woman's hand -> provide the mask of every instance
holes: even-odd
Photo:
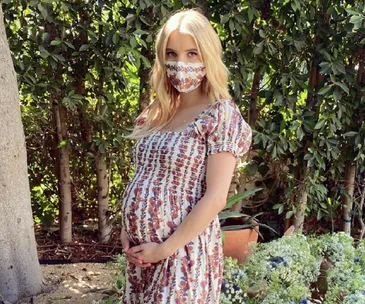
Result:
[[[135,259],[141,260],[145,263],[156,263],[162,260],[167,258],[169,255],[165,249],[162,242],[162,244],[151,242],[149,243],[145,243],[138,246],[133,247],[128,250],[128,255],[129,255]]]
[[[130,248],[130,241],[124,229],[125,228],[122,228],[120,237],[123,249],[126,255],[126,259],[131,263],[139,267],[143,267],[142,268],[151,266],[151,263],[146,263],[142,260],[134,257],[129,254],[128,251]]]

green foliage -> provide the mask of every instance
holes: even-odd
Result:
[[[120,196],[130,176],[131,143],[124,140],[123,136],[131,125],[138,109],[139,87],[138,70],[141,48],[126,43],[125,38],[132,39],[137,33],[127,33],[127,22],[124,16],[128,9],[122,1],[115,1],[106,5],[102,2],[79,1],[74,3],[34,1],[14,1],[4,3],[5,18],[9,21],[7,25],[7,33],[19,78],[23,119],[27,143],[33,209],[36,217],[44,224],[58,213],[57,206],[53,198],[57,193],[57,170],[56,155],[57,141],[54,133],[55,125],[52,109],[54,104],[63,105],[67,111],[68,140],[64,142],[69,149],[73,191],[74,210],[78,218],[95,217],[95,190],[94,162],[97,154],[104,154],[109,165],[111,183],[110,192],[110,201],[112,206],[119,202]],[[139,38],[144,33],[138,33]],[[38,146],[47,147],[43,149]]]
[[[356,162],[359,168],[363,168],[364,151],[362,149],[365,138],[362,129],[364,113],[363,100],[363,91],[356,81],[359,60],[357,56],[364,32],[363,22],[354,27],[354,14],[358,16],[363,14],[363,2],[343,1],[318,2],[312,1],[296,1],[291,5],[271,1],[270,10],[258,3],[258,16],[252,18],[252,23],[246,23],[247,39],[243,33],[239,41],[243,41],[245,53],[240,56],[246,58],[245,66],[250,67],[249,71],[242,74],[242,78],[251,80],[242,87],[251,100],[249,104],[260,111],[255,125],[254,136],[255,147],[263,152],[276,163],[280,162],[284,170],[284,174],[273,176],[284,183],[285,194],[280,197],[281,201],[275,207],[288,218],[292,217],[298,207],[298,198],[305,189],[309,189],[307,212],[313,211],[317,214],[317,218],[332,217],[333,208],[324,208],[326,201],[335,201],[338,193],[328,191],[333,187],[341,188],[341,184],[332,185],[328,180],[337,180],[341,178],[344,166],[349,162]],[[252,103],[252,93],[255,89],[259,90],[257,103]],[[258,86],[253,81],[254,73],[261,77]]]
[[[118,263],[119,267],[119,275],[117,275],[116,280],[115,286],[118,291],[122,291],[125,285],[125,275],[127,262],[125,258],[125,255],[118,255],[116,258],[116,263]]]
[[[312,249],[314,255],[318,256],[322,256],[335,266],[345,263],[350,262],[352,263],[355,257],[355,253],[354,242],[353,238],[346,234],[342,233],[337,233],[332,235],[328,234],[317,237],[313,237],[310,241]]]
[[[119,255],[115,257],[115,261],[113,261],[113,263],[117,263],[119,270],[117,276],[116,274],[114,278],[114,283],[112,289],[108,294],[108,295],[103,297],[101,300],[97,301],[96,300],[92,301],[92,304],[119,304],[121,303],[120,298],[125,285],[125,278],[126,268],[127,262],[125,258],[125,255]]]
[[[275,230],[267,225],[259,222],[257,217],[263,214],[261,213],[255,214],[250,216],[250,215],[239,212],[233,212],[228,210],[239,201],[254,195],[262,190],[261,188],[255,188],[257,189],[247,190],[237,194],[228,199],[226,205],[218,215],[220,222],[222,231],[228,231],[246,229],[250,228],[256,230],[259,235],[263,238],[262,234],[260,232],[257,228],[263,228],[268,229],[272,231],[277,234]],[[227,224],[226,221],[230,219],[244,219],[245,224],[235,225]],[[224,240],[224,232],[222,235]]]
[[[245,199],[253,195],[262,190],[261,188],[255,188],[257,189],[247,190],[241,193],[235,195],[228,199],[224,208],[223,209],[223,210],[227,210],[229,209],[235,204],[241,200]]]
[[[311,283],[316,281],[319,274],[321,261],[311,253],[311,249],[305,236],[301,235],[295,235],[290,237],[286,237],[267,243],[257,244],[253,249],[253,254],[247,260],[242,268],[245,274],[245,278],[241,281],[240,286],[247,294],[246,303],[284,303],[292,301],[297,302],[302,298],[310,298],[311,292],[309,287]]]
[[[225,257],[220,302],[224,304],[244,303],[249,304],[258,304],[321,303],[325,304],[356,303],[364,303],[365,269],[365,244],[364,240],[355,245],[354,239],[343,233],[337,233],[319,236],[306,236],[299,234],[285,237],[266,243],[258,243],[252,246],[253,254],[249,256],[244,265],[238,264],[236,259]],[[119,303],[117,299],[124,285],[125,260],[123,256],[119,256],[119,262],[121,267],[119,276],[115,278],[118,292],[117,294],[94,304]],[[327,289],[323,294],[319,294],[322,298],[318,300],[318,291],[315,286],[320,275],[321,264],[324,260],[328,261],[333,265],[324,273],[327,283]],[[316,300],[312,297],[316,293]]]
[[[56,142],[53,104],[64,106],[67,111],[68,140],[64,141],[70,152],[74,208],[82,218],[95,215],[95,157],[102,155],[108,163],[110,179],[110,202],[115,207],[125,186],[134,172],[131,166],[131,142],[122,138],[130,129],[137,114],[146,104],[148,93],[148,74],[153,63],[155,34],[171,13],[178,9],[197,7],[208,17],[221,38],[225,62],[231,72],[230,87],[233,98],[242,109],[253,129],[254,147],[262,161],[244,169],[253,177],[257,173],[276,181],[269,200],[276,209],[290,219],[299,208],[298,199],[303,191],[308,190],[307,213],[313,212],[317,218],[331,220],[336,217],[343,193],[339,194],[345,167],[352,163],[357,165],[359,181],[364,170],[365,124],[363,54],[365,28],[364,1],[343,0],[319,1],[296,0],[292,1],[157,1],[153,0],[73,1],[15,0],[2,2],[6,23],[6,29],[19,82],[23,121],[26,135],[33,207],[36,217],[42,222],[57,216],[57,209],[54,203],[57,196]],[[274,165],[281,168],[275,172],[268,172]]]
[[[256,244],[253,248],[253,253],[243,265],[239,265],[233,260],[226,258],[224,264],[224,279],[223,284],[237,284],[240,288],[235,289],[241,302],[254,304],[263,303],[271,304],[278,303],[317,303],[335,304],[344,303],[352,303],[356,300],[361,304],[364,299],[365,274],[364,251],[365,245],[364,241],[354,247],[354,239],[343,233],[308,237],[298,234],[283,238],[267,243]],[[312,296],[313,292],[319,293],[314,287],[319,278],[321,265],[325,258],[333,265],[325,273],[328,288],[322,296],[322,300],[314,300]],[[227,299],[228,289],[223,288],[222,298],[226,303],[230,303]],[[230,291],[233,300],[236,294]]]
[[[355,293],[347,296],[345,296],[343,303],[344,304],[365,304],[365,296],[364,291],[356,291]]]
[[[243,291],[239,286],[240,282],[246,275],[240,268],[237,260],[227,256],[224,260],[224,273],[222,281],[220,303],[225,304],[239,304],[243,303],[246,296]]]
[[[364,295],[365,291],[365,271],[364,248],[364,240],[356,247],[354,247],[354,240],[349,236],[343,233],[337,233],[339,234],[321,236],[314,241],[312,247],[330,262],[331,266],[327,272],[327,283],[329,287],[325,295],[325,304],[340,303],[341,300],[344,303],[353,303],[356,298],[361,303],[365,299]]]

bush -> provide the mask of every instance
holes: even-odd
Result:
[[[102,300],[96,301],[95,300],[90,304],[119,304],[121,303],[120,298],[125,285],[125,278],[126,262],[125,255],[119,255],[115,257],[115,262],[118,263],[119,267],[119,271],[118,275],[115,276],[114,280],[115,282],[111,290],[108,290],[108,295],[107,295],[101,299]]]
[[[253,253],[246,261],[244,265],[239,265],[236,260],[228,257],[224,258],[224,271],[222,283],[221,304],[309,304],[313,303],[332,304],[365,304],[365,241],[360,242],[355,248],[353,238],[343,233],[330,234],[317,237],[313,236],[308,237],[300,234],[284,237],[268,243],[255,244],[252,248]],[[118,256],[117,260],[120,266],[120,275],[115,278],[114,295],[93,304],[120,304],[119,299],[125,283],[124,275],[126,263],[124,256]],[[321,271],[326,282],[325,288],[318,288]],[[323,269],[324,261],[328,267]]]
[[[256,244],[252,247],[253,253],[242,266],[229,259],[225,258],[225,267],[223,284],[230,286],[239,286],[239,296],[240,302],[235,302],[235,296],[231,289],[222,288],[222,296],[224,303],[269,304],[299,304],[320,303],[327,304],[348,303],[365,303],[365,240],[355,247],[353,238],[343,233],[330,234],[317,237],[309,237],[299,234],[278,239],[269,243]],[[325,288],[318,290],[318,282],[324,261],[330,266],[324,270]],[[238,282],[236,277],[232,277],[232,273],[236,273],[240,271],[240,278]]]
[[[222,291],[220,301],[221,304],[239,304],[243,303],[246,296],[243,291],[241,287],[241,281],[245,280],[246,275],[243,271],[238,264],[237,260],[229,257],[224,258],[224,277],[222,281],[222,285],[221,290]]]
[[[312,255],[310,246],[305,236],[301,235],[296,235],[291,237],[285,237],[268,243],[260,244],[256,244],[253,248],[253,254],[247,259],[245,264],[240,269],[244,274],[239,284],[243,294],[245,303],[279,304],[282,303],[309,303],[307,299],[311,296],[311,292],[309,287],[311,283],[316,281],[319,274],[321,261]],[[225,279],[227,279],[225,270]]]

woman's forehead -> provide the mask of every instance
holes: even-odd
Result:
[[[169,49],[177,51],[187,51],[193,49],[197,49],[197,46],[194,39],[190,34],[182,32],[178,29],[174,30],[170,34],[167,42],[166,49]]]

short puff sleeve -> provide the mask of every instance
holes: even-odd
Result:
[[[206,127],[207,149],[207,155],[215,154],[221,152],[230,152],[237,158],[238,158],[247,152],[251,146],[252,136],[252,132],[250,127],[243,118],[238,107],[234,102],[227,100],[221,100],[216,102],[216,103],[210,112],[210,123],[208,123]]]

